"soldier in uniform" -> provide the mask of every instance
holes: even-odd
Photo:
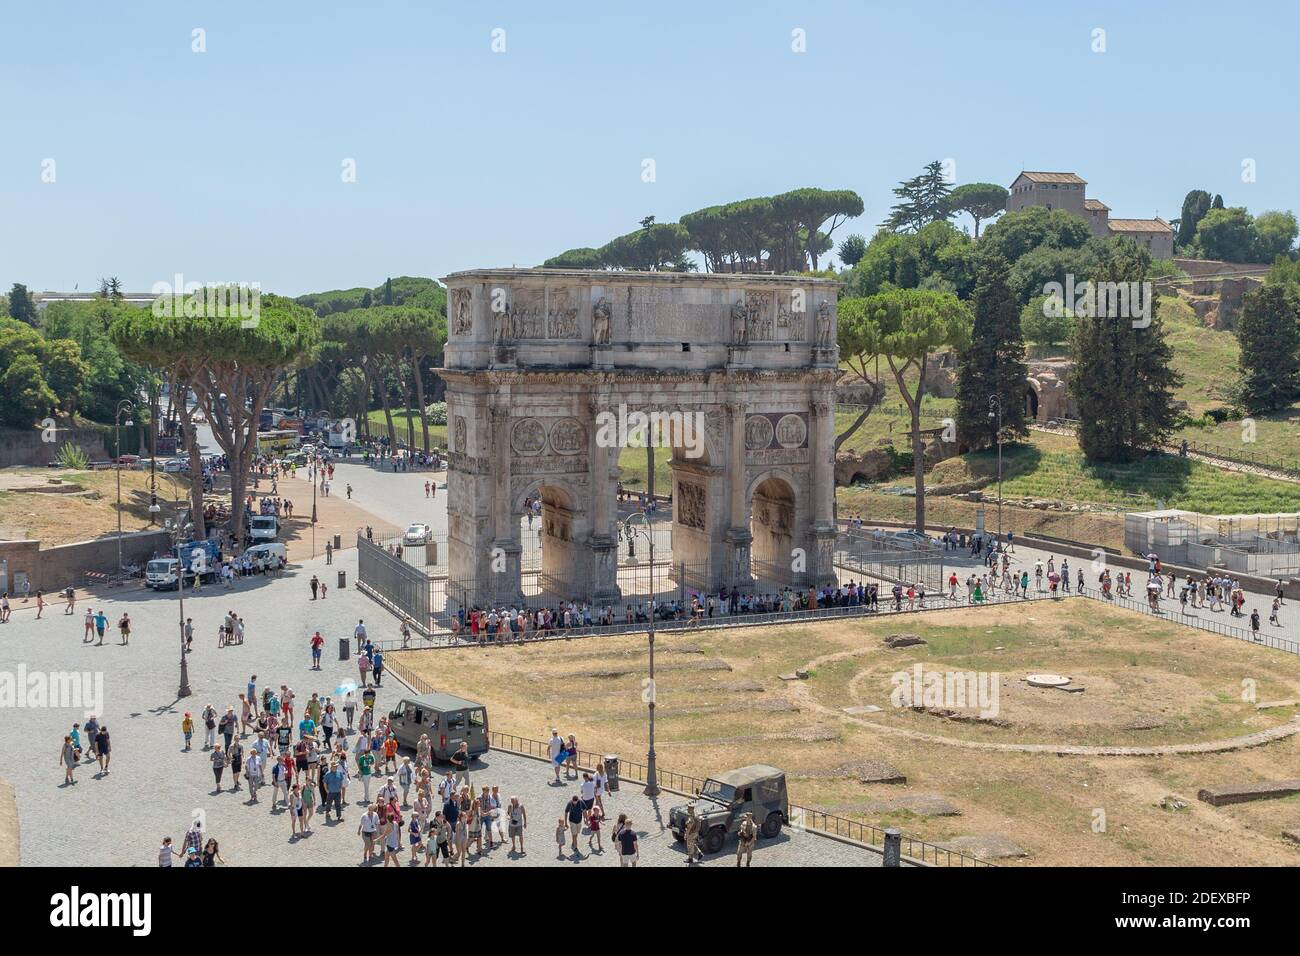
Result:
[[[687,809],[687,818],[684,836],[685,838],[687,861],[688,865],[693,864],[703,855],[698,846],[698,840],[702,822],[696,813],[694,803],[689,803]]]
[[[743,816],[738,832],[736,864],[739,868],[743,857],[746,868],[751,865],[753,849],[757,841],[758,829],[751,812],[747,812]]]

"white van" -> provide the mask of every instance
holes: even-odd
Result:
[[[252,563],[253,569],[259,571],[267,567],[274,567],[279,560],[284,560],[287,564],[287,553],[285,544],[278,542],[266,542],[249,547],[245,553]]]
[[[278,538],[279,520],[275,515],[258,515],[252,517],[249,526],[249,532],[251,539],[255,542],[273,542]]]

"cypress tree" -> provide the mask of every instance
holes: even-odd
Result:
[[[1274,411],[1286,407],[1300,394],[1300,291],[1290,284],[1267,284],[1245,296],[1236,331],[1240,346],[1239,364],[1242,372],[1242,401],[1250,413]]]
[[[1177,416],[1173,406],[1173,391],[1182,384],[1182,376],[1172,368],[1172,349],[1167,343],[1158,313],[1158,303],[1145,284],[1150,255],[1129,243],[1095,271],[1093,282],[1137,283],[1150,298],[1150,323],[1135,328],[1135,315],[1095,314],[1108,311],[1099,306],[1077,316],[1072,343],[1074,362],[1069,388],[1080,412],[1079,445],[1088,459],[1099,461],[1132,461],[1165,440],[1174,427]]]
[[[1027,437],[1025,394],[1028,373],[1018,303],[1009,286],[1010,266],[1004,257],[992,253],[981,258],[972,301],[974,320],[970,344],[960,356],[956,420],[959,440],[964,448],[977,449],[996,443],[997,419],[989,417],[991,395],[997,395],[1002,407],[1003,441],[1014,441]]]

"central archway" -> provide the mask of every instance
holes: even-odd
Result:
[[[526,599],[543,597],[567,600],[586,593],[585,545],[589,532],[587,512],[572,489],[553,478],[538,478],[523,489],[513,504],[512,527],[515,531],[521,548],[520,557],[521,588]]]
[[[797,497],[792,480],[777,473],[769,473],[756,481],[750,496],[751,563],[755,580],[759,584],[785,585],[795,583],[806,566],[806,554],[801,557],[795,535],[799,522]]]

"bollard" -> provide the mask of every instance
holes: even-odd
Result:
[[[901,830],[894,828],[885,828],[885,836],[883,860],[883,867],[899,867],[901,863]]]
[[[603,760],[608,780],[607,789],[611,792],[618,792],[619,788],[619,763],[620,759],[618,755],[604,755]]]

